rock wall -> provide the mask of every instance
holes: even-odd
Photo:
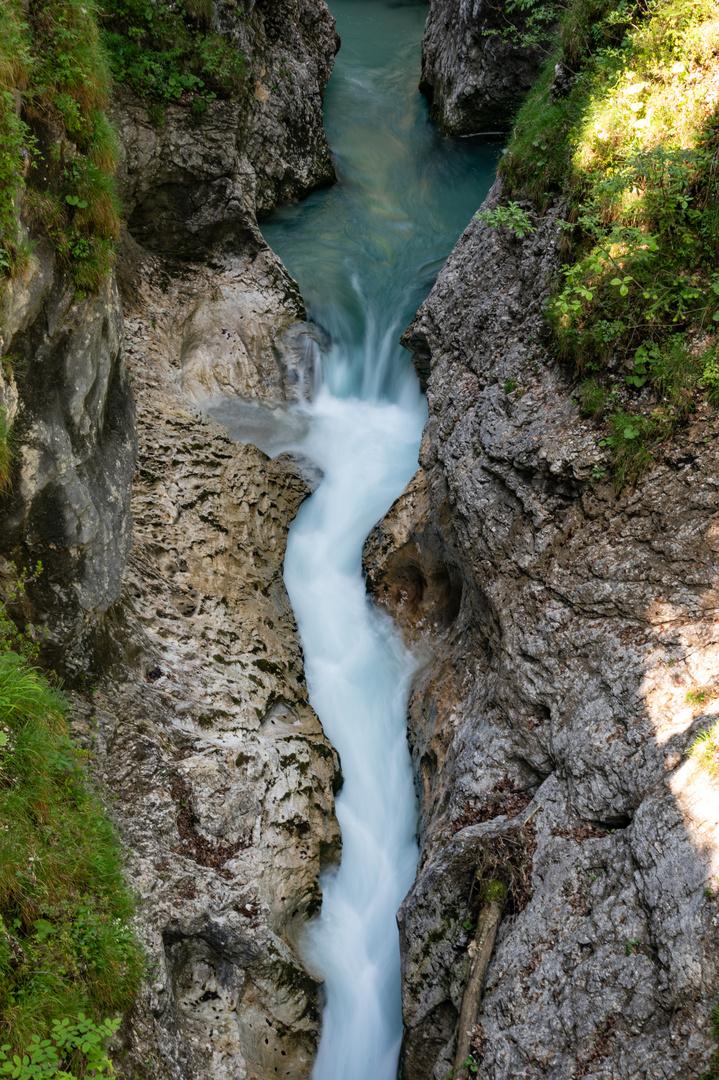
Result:
[[[96,295],[77,300],[72,283],[57,269],[52,248],[46,240],[35,249],[25,274],[12,280],[4,290],[0,350],[4,360],[0,377],[0,400],[12,425],[15,454],[12,495],[0,501],[1,553],[30,577],[24,612],[36,626],[48,660],[71,670],[84,650],[97,616],[107,611],[120,596],[121,577],[131,542],[130,498],[135,452],[134,407],[122,349],[122,309],[114,277],[108,278]]]
[[[601,474],[605,456],[592,425],[581,417],[571,384],[543,346],[541,311],[558,263],[557,207],[525,241],[472,221],[403,339],[428,379],[429,418],[422,442],[419,473],[371,536],[364,554],[369,586],[426,658],[411,699],[409,738],[422,800],[420,873],[400,912],[405,1034],[401,1074],[405,1080],[444,1080],[452,1066],[458,1013],[468,964],[467,949],[481,899],[477,876],[501,877],[511,890],[490,966],[475,1039],[482,1078],[698,1079],[714,1050],[710,1019],[719,983],[719,805],[715,784],[684,751],[718,711],[715,701],[686,695],[713,682],[719,658],[717,613],[718,421],[706,407],[637,488],[617,495]],[[497,183],[485,205],[496,205],[502,194]]]
[[[165,106],[160,125],[154,111],[124,88],[118,90],[112,112],[120,134],[121,152],[119,179],[130,230],[139,242],[155,251],[195,258],[220,251],[230,255],[251,254],[266,248],[256,224],[256,217],[289,200],[300,198],[316,187],[334,182],[335,174],[322,122],[322,100],[339,42],[333,20],[323,0],[251,0],[238,10],[235,0],[222,0],[213,7],[213,27],[243,53],[248,71],[243,90],[236,99],[213,101],[198,119],[187,106]]]
[[[238,101],[213,102],[199,123],[186,107],[168,107],[159,128],[143,104],[119,88],[112,109],[121,140],[120,181],[127,217],[117,268],[96,296],[78,300],[45,241],[38,245],[25,275],[10,282],[3,293],[0,401],[11,417],[17,453],[12,495],[0,507],[2,578],[27,567],[28,584],[12,612],[36,626],[47,658],[73,682],[76,736],[94,750],[97,773],[128,849],[129,871],[139,896],[138,927],[147,944],[150,975],[133,1014],[126,1018],[116,1055],[121,1075],[148,1080],[270,1080],[280,1076],[301,1080],[311,1074],[320,1023],[319,984],[298,959],[297,946],[305,921],[319,909],[319,868],[339,857],[340,837],[333,809],[340,764],[308,702],[299,637],[281,577],[287,530],[309,488],[306,465],[287,456],[271,461],[253,446],[236,443],[197,406],[236,393],[276,403],[294,398],[310,343],[298,288],[260,236],[256,215],[335,178],[322,124],[321,101],[338,42],[332,18],[322,0],[214,5],[215,26],[242,50],[249,66],[246,91]]]
[[[119,86],[111,109],[119,132],[119,181],[129,229],[120,253],[119,273],[131,291],[141,243],[183,261],[191,257],[211,260],[215,269],[195,278],[198,290],[178,316],[183,386],[195,401],[223,393],[248,393],[276,401],[293,397],[301,373],[302,347],[294,327],[305,315],[298,289],[258,232],[256,214],[335,179],[322,121],[321,103],[338,44],[333,20],[322,0],[252,3],[240,11],[232,1],[216,5],[213,24],[246,55],[247,79],[238,100],[212,102],[203,118],[194,118],[188,106],[169,106],[159,127],[143,104]],[[95,295],[78,301],[68,276],[58,268],[50,243],[42,240],[24,272],[4,288],[2,302],[0,398],[14,424],[16,464],[12,496],[0,506],[1,553],[20,567],[44,566],[44,573],[31,581],[20,616],[41,627],[47,659],[72,674],[91,664],[92,638],[97,622],[120,596],[120,579],[131,540],[130,491],[135,449],[133,406],[122,353],[122,309],[114,274]]]
[[[429,12],[422,44],[422,70],[420,90],[428,99],[431,117],[448,133],[460,135],[486,131],[508,130],[518,107],[533,83],[546,53],[541,47],[519,47],[505,36],[508,30],[524,28],[524,21],[518,12],[509,13],[503,0],[430,0]]]
[[[195,407],[180,387],[183,314],[207,272],[200,267],[196,275],[161,289],[146,283],[126,314],[126,354],[137,401],[139,449],[133,500],[133,550],[124,576],[122,601],[107,620],[91,687],[77,697],[76,735],[94,746],[102,782],[113,797],[113,811],[129,849],[131,877],[140,898],[140,927],[148,947],[151,977],[123,1031],[122,1075],[152,1079],[309,1077],[320,1027],[319,984],[301,965],[294,947],[306,921],[322,902],[318,882],[320,866],[339,857],[340,840],[332,797],[340,779],[338,760],[308,702],[299,637],[281,577],[287,529],[309,488],[299,464],[288,455],[272,461],[253,446],[233,443],[224,429]],[[152,281],[161,276],[153,260],[145,268]]]

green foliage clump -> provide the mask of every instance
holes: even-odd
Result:
[[[96,1078],[116,1076],[113,1065],[107,1054],[106,1045],[119,1026],[119,1020],[107,1019],[98,1025],[81,1012],[75,1019],[54,1020],[48,1040],[33,1035],[23,1053],[7,1055],[11,1047],[8,1043],[0,1047],[0,1074],[10,1077],[14,1080],[39,1080],[44,1077],[59,1080],[77,1080],[78,1074]],[[70,1073],[65,1066],[74,1069]]]
[[[708,384],[716,367],[716,347],[712,346],[701,349],[690,349],[683,334],[675,334],[660,343],[648,342],[636,349],[631,374],[626,375],[624,380],[628,387],[642,388],[646,383],[652,391],[651,403],[644,409],[637,408],[630,396],[621,406],[616,386],[610,393],[597,378],[586,379],[579,391],[583,414],[597,418],[606,414],[608,433],[599,444],[610,449],[616,487],[620,489],[626,484],[636,482],[652,460],[651,445],[668,440],[679,425],[695,407],[697,398]]]
[[[219,34],[210,29],[212,8],[210,0],[184,0],[180,3],[154,3],[150,0],[103,0],[102,16],[103,38],[114,78],[132,88],[134,92],[156,104],[160,120],[162,104],[178,103],[191,105],[194,115],[201,115],[213,99],[231,97],[244,86],[246,72],[245,57]]]
[[[54,243],[61,261],[71,272],[79,292],[96,289],[113,264],[115,244],[120,228],[119,207],[115,191],[115,138],[105,112],[111,78],[100,45],[94,0],[35,0],[28,8],[19,0],[7,0],[0,8],[0,276],[22,272],[32,251],[17,213],[22,200],[31,231],[47,233]]]
[[[486,36],[499,37],[505,42],[519,48],[546,52],[551,42],[552,32],[564,10],[564,5],[557,0],[506,0],[504,10],[506,26],[499,28],[488,28],[484,30]]]
[[[557,353],[585,377],[580,394],[584,413],[607,421],[609,446],[617,487],[636,480],[650,461],[657,443],[670,437],[702,395],[717,401],[719,376],[714,343],[719,321],[719,118],[713,84],[719,36],[719,4],[714,0],[569,0],[563,14],[554,52],[519,115],[510,145],[500,167],[508,195],[530,197],[541,213],[561,194],[569,206],[562,245],[566,260],[559,285],[547,311]],[[557,63],[573,80],[568,94],[551,93]]]
[[[719,770],[719,722],[699,734],[690,747],[688,752],[697,762],[703,768],[712,776],[716,775]],[[692,705],[698,702],[691,702]]]
[[[485,222],[489,227],[497,229],[505,229],[521,239],[533,234],[536,230],[532,222],[532,218],[528,211],[519,206],[516,202],[511,201],[506,205],[497,207],[492,210],[480,211],[475,214],[476,218]]]
[[[143,956],[132,927],[134,900],[123,880],[123,858],[117,835],[86,776],[86,755],[69,738],[67,724],[68,702],[35,667],[36,645],[16,629],[4,608],[0,608],[0,885],[0,1042],[11,1056],[32,1053],[31,1039],[57,1039],[58,1022],[74,1016],[62,1029],[66,1032],[80,1023],[80,1012],[94,1021],[127,1008],[135,997],[144,969]],[[79,1050],[73,1057],[73,1068],[84,1068]],[[25,574],[16,587],[22,591]]]

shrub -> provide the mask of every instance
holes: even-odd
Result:
[[[191,105],[194,116],[201,116],[211,100],[234,96],[244,87],[246,74],[245,57],[219,34],[210,29],[212,10],[211,0],[184,0],[180,4],[154,3],[149,0],[103,0],[102,15],[103,38],[115,80],[129,85],[135,93],[157,105],[176,103]]]
[[[12,1049],[9,1043],[0,1048],[0,1073],[16,1080],[36,1080],[55,1077],[59,1080],[77,1080],[77,1075],[96,1077],[115,1077],[115,1071],[106,1051],[107,1043],[119,1026],[119,1020],[105,1020],[102,1024],[97,1024],[80,1012],[76,1018],[53,1021],[49,1039],[43,1039],[34,1035],[22,1052],[9,1057],[7,1051]]]
[[[506,205],[497,207],[492,210],[480,211],[475,214],[476,218],[483,221],[490,227],[496,229],[504,229],[514,234],[521,239],[531,235],[536,231],[530,214],[515,202],[511,201]]]
[[[28,223],[33,230],[46,233],[54,242],[61,262],[69,269],[80,292],[96,289],[112,266],[120,220],[114,182],[115,138],[105,112],[111,78],[101,50],[94,0],[37,0],[27,9],[17,0],[8,0],[0,9],[0,276],[21,271],[29,256],[18,214],[20,202],[26,203]],[[16,108],[16,93],[21,92],[21,111]]]

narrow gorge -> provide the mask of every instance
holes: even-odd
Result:
[[[599,6],[354,0],[181,0],[8,0],[0,17],[0,562],[0,979],[0,1047],[45,1062],[43,1075],[119,1075],[131,1080],[467,1080],[710,1080],[717,1075],[716,1011],[719,982],[717,503],[716,218],[719,11],[710,2]],[[62,1041],[52,1023],[113,1022],[96,1044]],[[655,256],[675,274],[668,285],[646,261]],[[56,1059],[31,1038],[55,1040]]]

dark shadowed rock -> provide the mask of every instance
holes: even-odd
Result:
[[[35,251],[25,275],[14,280],[5,297],[1,350],[8,358],[0,377],[2,396],[13,426],[14,461],[12,494],[0,501],[1,554],[14,561],[18,572],[30,571],[23,616],[43,627],[47,657],[72,669],[97,616],[106,611],[120,596],[122,575],[131,540],[130,496],[136,445],[134,407],[123,355],[121,304],[113,276],[109,277],[95,295],[77,301],[73,285],[55,266],[51,246],[42,242]],[[43,573],[34,574],[40,561]]]
[[[213,26],[245,56],[246,76],[242,88],[229,100],[214,100],[199,119],[188,106],[166,105],[159,127],[149,107],[125,88],[118,88],[112,112],[120,134],[121,150],[119,176],[130,231],[140,243],[158,252],[192,258],[218,252],[254,254],[266,247],[256,223],[257,215],[268,212],[282,202],[303,197],[314,188],[334,182],[335,174],[322,122],[322,100],[338,44],[333,20],[323,0],[273,0],[261,4],[250,0],[240,11],[234,2],[223,0],[214,7]]]
[[[499,36],[510,28],[523,28],[525,22],[518,13],[507,13],[504,0],[431,0],[422,46],[422,71],[420,90],[428,99],[431,117],[449,134],[461,134],[508,129],[515,113],[534,81],[546,52],[540,47],[520,48]]]

